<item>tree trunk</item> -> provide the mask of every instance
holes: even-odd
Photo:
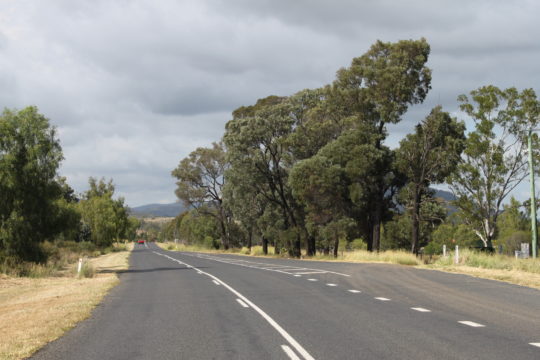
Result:
[[[248,241],[247,246],[251,253],[252,241],[252,237],[253,233],[252,229],[249,229],[248,234]]]
[[[262,239],[262,244],[263,252],[266,256],[268,253],[268,240],[267,238],[263,236]]]
[[[373,214],[373,227],[372,250],[370,251],[375,251],[379,252],[380,248],[380,241],[381,225],[382,215],[383,207],[382,209],[383,196],[381,196],[375,204],[375,208]]]
[[[333,254],[336,259],[338,256],[339,241],[339,237],[337,236],[335,236],[334,245],[334,247]]]
[[[280,250],[278,245],[278,241],[276,240],[274,240],[274,253],[279,255],[280,254]]]
[[[308,235],[307,238],[307,256],[314,256],[316,252],[316,248],[315,237],[312,235]]]
[[[420,212],[420,195],[419,190],[415,188],[414,200],[413,204],[412,225],[412,229],[411,250],[413,254],[418,254],[419,232],[419,226],[420,220],[419,222]]]

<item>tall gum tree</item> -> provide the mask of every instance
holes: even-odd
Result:
[[[177,197],[184,202],[186,206],[196,209],[199,214],[210,216],[216,219],[220,228],[222,246],[227,250],[230,245],[230,240],[228,224],[230,217],[226,209],[223,205],[223,196],[224,176],[225,172],[229,166],[226,155],[224,144],[220,143],[213,143],[211,148],[198,148],[189,154],[189,156],[181,160],[177,168],[172,171],[172,176],[178,179],[176,193]]]
[[[538,101],[532,88],[519,93],[514,87],[504,90],[490,85],[471,91],[470,96],[461,95],[457,98],[461,103],[460,109],[474,121],[475,129],[468,135],[461,162],[454,173],[449,177],[448,181],[456,197],[455,205],[460,209],[467,224],[471,226],[486,248],[491,248],[497,229],[497,222],[504,199],[515,189],[528,174],[526,151],[528,130],[537,126],[538,116]],[[538,157],[538,142],[532,149]]]
[[[353,59],[351,67],[340,69],[337,73],[337,77],[329,90],[328,99],[336,109],[340,109],[342,116],[349,118],[352,123],[362,124],[364,129],[377,135],[373,144],[378,149],[382,149],[382,145],[386,135],[386,124],[399,122],[410,105],[422,103],[431,87],[431,70],[425,66],[430,52],[430,46],[424,38],[417,40],[405,40],[394,43],[388,43],[377,41],[366,54]],[[371,228],[368,244],[368,250],[379,250],[380,242],[380,228],[384,213],[385,179],[391,168],[381,168],[374,184],[381,184],[372,191],[370,205]]]
[[[421,210],[423,202],[433,200],[429,188],[432,183],[443,183],[446,177],[452,173],[458,164],[463,149],[465,125],[453,118],[446,112],[442,111],[441,107],[437,105],[421,123],[417,125],[413,134],[409,134],[400,142],[400,146],[396,152],[396,168],[407,178],[407,184],[403,190],[405,194],[405,203],[411,215],[412,224],[411,245],[411,251],[417,254],[420,234]]]

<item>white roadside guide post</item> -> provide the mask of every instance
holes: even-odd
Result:
[[[456,245],[455,250],[454,263],[457,264],[459,263],[459,247],[460,246]]]
[[[78,274],[80,274],[82,267],[82,258],[79,258],[78,267]]]
[[[446,249],[447,251],[446,246],[444,243],[443,248],[443,257],[446,257],[447,256]]]

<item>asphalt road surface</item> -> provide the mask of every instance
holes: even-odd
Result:
[[[518,286],[466,276],[385,264],[361,264],[254,258],[243,256],[169,252],[149,244],[137,246],[130,257],[130,269],[121,276],[121,282],[95,310],[90,318],[35,354],[34,359],[327,359],[540,359],[540,291]]]

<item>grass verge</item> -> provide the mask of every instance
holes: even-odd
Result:
[[[482,278],[502,281],[519,285],[540,289],[540,259],[517,259],[503,255],[489,255],[473,251],[465,250],[460,250],[460,260],[458,264],[453,263],[453,253],[446,257],[436,257],[420,259],[408,252],[402,251],[387,251],[374,253],[363,250],[355,250],[357,251],[340,252],[337,258],[327,255],[318,255],[304,259],[308,260],[340,262],[379,263],[386,263],[410,266],[421,268],[469,275]],[[156,243],[165,250],[190,251],[212,253],[228,253],[242,255],[273,258],[287,255],[273,255],[273,249],[269,248],[270,255],[264,255],[261,246],[254,246],[250,251],[246,248],[223,251],[196,246],[170,243]]]
[[[100,302],[108,291],[118,283],[117,271],[127,269],[129,251],[121,251],[104,255],[88,260],[88,267],[94,269],[94,277],[76,277],[76,271],[65,271],[63,276],[54,277],[32,278],[11,277],[0,274],[0,331],[2,338],[0,345],[0,359],[19,359],[26,358],[47,343],[58,338],[81,321],[89,317],[93,308]]]

